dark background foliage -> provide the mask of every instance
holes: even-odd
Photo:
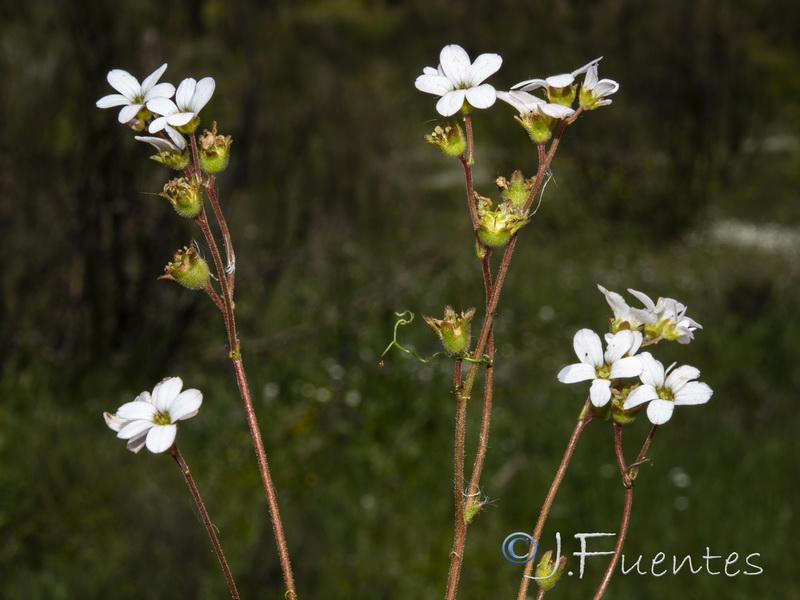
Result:
[[[470,529],[461,598],[514,597],[521,570],[503,559],[499,545],[508,532],[530,530],[586,390],[555,383],[557,369],[574,360],[570,339],[578,327],[601,329],[609,310],[594,285],[680,298],[704,327],[691,346],[658,348],[663,360],[697,365],[716,394],[704,407],[679,410],[659,434],[637,484],[628,560],[691,555],[705,567],[699,574],[616,575],[609,598],[797,598],[800,592],[792,560],[796,526],[797,411],[800,353],[797,184],[800,12],[793,2],[645,1],[452,2],[411,0],[96,2],[34,0],[0,7],[0,104],[7,143],[0,157],[0,337],[0,457],[0,596],[7,598],[220,598],[227,590],[180,476],[166,456],[130,455],[106,428],[100,416],[174,373],[205,393],[204,409],[181,430],[180,441],[218,527],[244,597],[279,597],[281,584],[269,523],[217,312],[206,299],[156,278],[175,249],[200,236],[156,195],[168,175],[96,99],[108,93],[106,71],[120,67],[140,77],[168,61],[167,81],[213,75],[218,88],[202,117],[234,137],[233,160],[218,182],[238,252],[238,325],[278,488],[302,598],[437,597],[443,593],[451,537],[452,415],[448,361],[424,366],[395,353],[380,370],[377,357],[389,341],[395,309],[438,315],[445,304],[481,306],[482,290],[465,211],[459,165],[426,148],[420,137],[434,126],[434,99],[415,91],[412,81],[448,42],[505,57],[492,83],[502,90],[522,79],[569,71],[603,54],[600,73],[622,83],[612,105],[582,117],[565,135],[542,206],[518,245],[497,320],[497,401],[483,492],[493,501]],[[567,554],[578,550],[573,533],[616,531],[622,499],[607,423],[594,423],[581,442],[544,537],[562,532]],[[504,106],[476,114],[477,188],[488,195],[493,177],[535,168],[533,149]],[[740,555],[733,573],[751,552],[763,575],[711,575],[702,555]],[[568,577],[551,595],[588,596],[604,570],[604,559],[593,558],[583,579]],[[436,351],[433,335],[419,321],[402,333],[421,353]],[[632,455],[648,428],[639,421],[626,430]]]

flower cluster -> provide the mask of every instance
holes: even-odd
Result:
[[[637,354],[642,346],[666,340],[687,344],[694,338],[693,332],[702,327],[686,315],[687,307],[674,299],[660,298],[655,304],[646,294],[633,290],[628,291],[644,304],[644,309],[630,307],[621,296],[598,285],[615,315],[610,320],[610,332],[605,335],[606,349],[604,353],[599,335],[588,329],[581,329],[574,337],[573,346],[580,362],[563,368],[556,377],[564,384],[591,380],[590,401],[596,412],[610,414],[617,422],[624,423],[633,419],[644,404],[648,403],[647,416],[654,425],[661,425],[669,420],[676,405],[704,404],[709,400],[713,392],[707,384],[695,381],[701,373],[698,369],[688,366],[666,368],[648,352]],[[641,383],[631,383],[624,380],[637,377]]]
[[[544,79],[529,79],[512,86],[510,91],[496,91],[493,86],[483,82],[500,69],[502,58],[496,54],[480,54],[473,63],[464,49],[457,45],[448,45],[441,51],[439,67],[424,67],[423,74],[416,78],[415,86],[421,91],[441,97],[436,106],[437,110],[442,116],[449,117],[461,111],[468,112],[474,108],[490,108],[498,98],[516,108],[519,113],[518,121],[528,132],[534,142],[541,143],[549,140],[555,123],[573,116],[576,111],[572,106],[577,98],[577,106],[583,110],[591,110],[612,103],[607,97],[619,90],[619,83],[609,79],[598,79],[598,64],[602,57],[594,60],[573,72],[548,77]],[[529,92],[543,87],[545,100],[529,93]],[[584,75],[583,83],[576,83],[576,77]]]
[[[118,438],[128,440],[127,448],[137,454],[145,445],[152,453],[162,453],[171,448],[176,438],[178,421],[189,419],[197,414],[202,403],[202,393],[195,389],[181,390],[183,383],[179,377],[168,377],[157,384],[151,393],[146,391],[141,393],[132,401],[121,406],[115,414],[104,412],[104,418],[109,428],[116,432]]]
[[[215,89],[214,78],[206,77],[198,81],[192,78],[184,79],[177,88],[169,83],[157,83],[168,66],[164,64],[140,82],[127,71],[116,69],[109,72],[107,78],[109,83],[118,93],[105,96],[97,101],[96,106],[100,108],[122,107],[118,117],[119,122],[126,124],[137,132],[147,131],[158,136],[135,136],[137,140],[149,143],[155,147],[165,164],[175,167],[175,157],[184,156],[187,145],[185,134],[193,133],[199,123],[199,112],[209,101]]]

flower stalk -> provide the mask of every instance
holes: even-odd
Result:
[[[215,530],[198,489],[195,483],[188,466],[178,448],[177,443],[171,447],[170,453],[176,462],[182,473],[190,490],[212,544],[216,555],[222,569],[230,591],[233,600],[239,600],[240,597],[230,568],[228,564]]]

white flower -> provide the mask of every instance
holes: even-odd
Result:
[[[423,92],[441,96],[436,106],[438,112],[445,117],[452,116],[464,106],[465,101],[474,108],[487,108],[493,105],[496,99],[495,87],[481,83],[498,70],[503,62],[499,55],[487,53],[477,57],[474,63],[471,63],[468,55],[464,49],[457,45],[448,45],[441,50],[439,68],[425,67],[421,76],[417,77],[415,84],[416,88]]]
[[[174,129],[188,124],[194,120],[210,99],[215,89],[215,80],[209,76],[198,81],[192,78],[187,78],[180,83],[176,92],[174,102],[168,98],[157,98],[146,104],[149,111],[161,116],[153,120],[149,129],[150,133],[155,133],[162,130],[166,131],[174,143],[182,149],[185,145],[185,140],[181,134]]]
[[[611,380],[619,378],[635,377],[641,374],[642,366],[638,356],[633,356],[641,346],[643,336],[639,331],[622,330],[615,334],[606,334],[607,350],[603,353],[600,337],[594,332],[588,329],[581,329],[574,336],[573,346],[580,362],[563,368],[556,376],[561,383],[572,383],[591,380],[590,396],[592,404],[597,407],[605,406],[611,398]]]
[[[544,79],[529,79],[512,86],[512,90],[516,90],[529,91],[543,87],[549,89],[562,89],[572,85],[577,76],[587,71],[591,66],[596,64],[603,57],[600,57],[588,63],[582,67],[570,73],[566,73],[548,77]]]
[[[173,446],[177,431],[177,421],[191,418],[197,414],[202,402],[202,393],[195,389],[181,390],[183,383],[179,377],[170,377],[163,380],[154,387],[152,394],[146,391],[137,396],[134,401],[126,403],[118,409],[116,414],[103,413],[107,426],[117,433],[118,438],[128,440],[127,448],[137,454],[145,445],[152,453],[161,453]]]
[[[618,329],[622,324],[627,323],[629,329],[637,329],[642,325],[655,323],[659,320],[653,309],[646,310],[633,308],[628,305],[620,294],[606,289],[598,283],[597,288],[605,295],[606,299],[614,314],[615,319],[612,325],[612,330]],[[638,294],[638,292],[634,293],[633,290],[629,290],[631,293]]]
[[[516,108],[522,115],[529,113],[542,114],[558,119],[562,119],[567,118],[576,112],[569,107],[559,104],[549,103],[524,91],[513,90],[508,92],[497,92],[496,96],[500,99]]]
[[[661,298],[655,303],[644,293],[629,288],[630,293],[638,298],[645,306],[647,310],[656,316],[652,333],[646,329],[646,333],[650,334],[654,337],[661,335],[665,339],[675,341],[682,344],[687,344],[694,339],[694,330],[703,328],[700,324],[686,316],[687,306],[671,298]]]
[[[117,69],[110,71],[107,76],[108,83],[120,93],[105,96],[96,102],[96,106],[104,109],[123,105],[118,118],[120,123],[127,123],[133,120],[142,108],[149,102],[158,98],[170,98],[175,92],[174,86],[169,83],[156,83],[167,68],[166,63],[149,75],[141,84],[127,71]]]
[[[595,60],[588,67],[580,92],[580,103],[583,108],[588,110],[592,110],[598,107],[610,104],[612,100],[605,98],[619,90],[619,85],[616,81],[608,79],[598,80],[598,66]]]
[[[712,389],[705,383],[693,381],[699,377],[700,371],[693,367],[685,365],[671,371],[674,364],[666,371],[661,363],[645,352],[639,355],[643,369],[640,378],[643,384],[631,391],[622,407],[626,410],[642,404],[648,402],[647,413],[649,420],[655,425],[660,425],[667,422],[671,418],[675,405],[693,405],[707,403],[713,393]]]

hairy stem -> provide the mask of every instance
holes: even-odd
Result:
[[[580,436],[585,426],[593,417],[590,407],[590,400],[587,399],[569,441],[560,465],[553,480],[541,510],[532,536],[537,543],[541,535],[557,492],[562,482]],[[528,560],[521,581],[517,599],[525,600],[535,560]],[[530,552],[534,551],[533,545]]]
[[[169,450],[185,478],[210,539],[215,552],[228,584],[231,595],[234,600],[239,600],[239,595],[230,569],[210,518],[198,489],[191,474],[187,464],[183,458],[176,444]]]

